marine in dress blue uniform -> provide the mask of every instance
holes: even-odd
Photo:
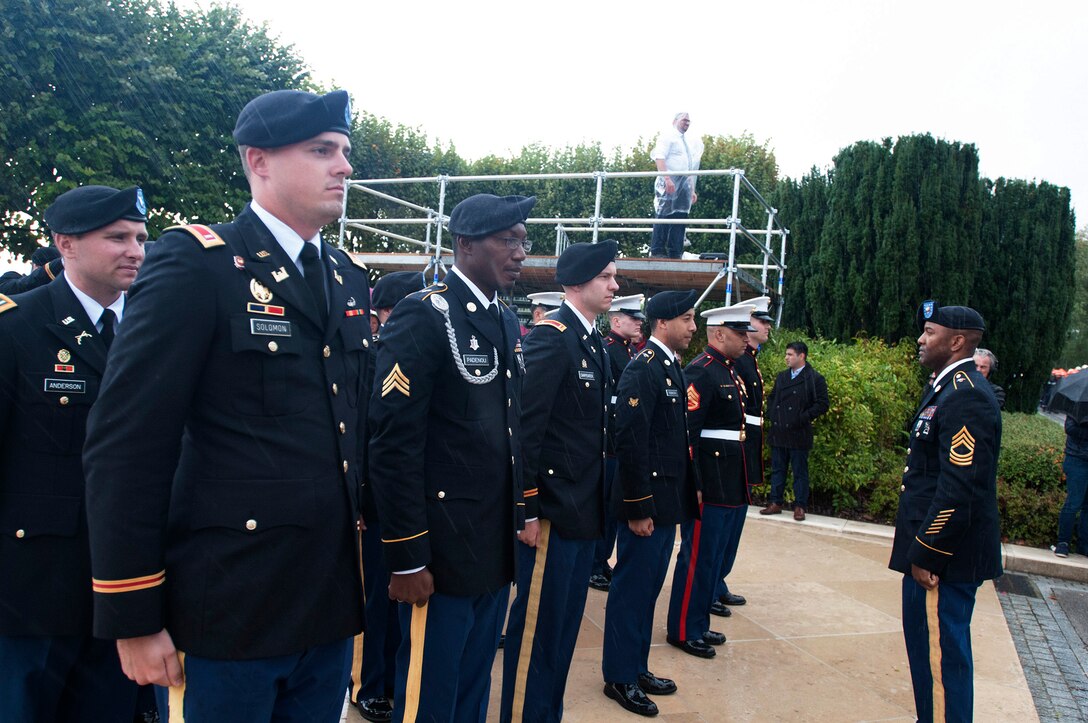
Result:
[[[91,567],[84,502],[84,475],[81,457],[88,413],[96,401],[116,323],[124,316],[125,294],[143,260],[146,206],[139,188],[119,189],[86,185],[63,194],[46,210],[45,219],[58,244],[70,258],[69,269],[55,281],[12,299],[0,294],[0,581],[0,718],[17,723],[108,720],[131,721],[136,713],[137,686],[123,675],[114,644],[92,637]]]
[[[516,314],[498,300],[497,291],[512,288],[530,246],[524,224],[536,198],[479,194],[459,203],[450,214],[449,229],[455,240],[455,262],[443,282],[401,300],[383,328],[371,407],[370,478],[377,504],[387,564],[392,573],[388,595],[400,604],[402,640],[397,657],[394,721],[484,721],[487,710],[491,670],[515,572],[516,531],[525,524],[520,442],[521,393],[525,364]]]
[[[597,542],[603,535],[606,501],[604,479],[613,377],[602,339],[593,323],[597,315],[607,311],[616,289],[616,241],[570,245],[557,260],[555,278],[564,288],[566,299],[556,313],[537,323],[525,341],[526,378],[523,391],[522,442],[527,528],[518,547],[519,560],[516,597],[510,611],[505,647],[500,721],[560,721],[563,713],[563,694],[585,606],[588,579]]]
[[[355,637],[353,650],[351,699],[364,719],[371,721],[387,721],[392,719],[392,702],[395,684],[395,660],[401,637],[397,605],[388,597],[389,573],[382,551],[382,533],[371,484],[365,478],[361,492],[362,516],[361,547],[365,604],[366,633]],[[378,319],[383,323],[401,299],[425,287],[423,276],[420,272],[405,271],[388,273],[375,282],[371,299],[372,311],[377,310]],[[372,352],[376,355],[381,343],[380,335],[373,340]],[[373,389],[371,379],[366,388]],[[370,365],[371,377],[374,368]]]
[[[156,242],[130,295],[130,310],[111,355],[98,404],[90,416],[86,457],[96,636],[117,640],[124,670],[141,683],[169,684],[169,712],[194,720],[338,720],[350,672],[351,639],[364,626],[357,529],[364,452],[370,336],[367,273],[346,254],[320,241],[320,227],[339,216],[349,164],[349,99],[343,90],[320,96],[298,91],[276,91],[251,100],[241,112],[234,132],[255,199],[232,223],[170,230]]]
[[[675,693],[675,682],[653,675],[648,668],[654,609],[671,560],[677,525],[698,516],[698,480],[691,459],[686,417],[686,386],[678,355],[688,346],[695,330],[694,313],[695,292],[661,292],[648,301],[645,310],[653,334],[646,347],[629,363],[621,376],[617,391],[616,435],[619,466],[613,492],[614,510],[621,522],[617,534],[617,562],[607,600],[602,667],[605,694],[629,711],[648,716],[657,715],[657,705],[645,695]]]
[[[725,634],[709,629],[709,616],[721,570],[733,566],[749,499],[743,444],[745,440],[744,387],[736,372],[734,361],[745,354],[750,316],[755,307],[747,304],[703,311],[707,325],[708,347],[685,368],[687,408],[693,458],[698,469],[702,488],[700,518],[681,523],[681,543],[674,572],[667,624],[667,641],[687,653],[702,658],[715,657],[714,646],[726,642]]]
[[[605,339],[605,346],[610,363],[613,378],[617,383],[623,370],[635,355],[634,334],[645,320],[642,310],[645,295],[638,294],[614,298],[609,313],[610,330]],[[609,509],[606,513],[604,537],[596,544],[595,558],[589,581],[590,587],[603,591],[608,591],[613,572],[609,562],[616,544],[617,520]],[[609,446],[605,474],[605,496],[610,499],[617,466],[613,423],[610,428]],[[614,393],[610,400],[610,415],[614,421],[616,399]],[[629,336],[619,330],[633,334]]]
[[[973,308],[958,306],[941,307],[929,300],[920,307],[919,359],[922,365],[938,374],[922,398],[912,423],[889,568],[903,573],[903,627],[919,721],[971,721],[973,709],[973,664],[970,639],[970,625],[976,593],[982,582],[1001,576],[1000,525],[996,495],[996,468],[1001,439],[1001,415],[990,385],[977,370],[971,357],[984,331],[984,320]]]

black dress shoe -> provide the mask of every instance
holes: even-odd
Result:
[[[610,579],[603,574],[602,573],[592,574],[589,580],[589,586],[594,589],[607,592],[610,587]]]
[[[714,615],[724,617],[730,617],[732,614],[731,610],[723,603],[719,601],[714,601],[710,607],[709,612]]]
[[[726,641],[726,637],[723,633],[715,631],[709,631],[703,633],[702,640],[706,643],[715,646],[723,645]]]
[[[727,593],[726,594],[719,596],[719,601],[725,605],[736,606],[741,606],[746,604],[746,600],[743,596]]]
[[[650,673],[638,675],[638,687],[645,693],[651,695],[665,695],[675,693],[677,689],[675,682],[670,679],[660,678]]]
[[[392,720],[392,704],[389,698],[381,697],[357,701],[355,704],[360,714],[365,720],[379,723],[383,723]]]
[[[604,694],[618,703],[625,709],[642,716],[651,717],[658,715],[658,709],[655,703],[647,697],[638,685],[629,683],[605,683],[604,688]]]
[[[716,651],[709,645],[701,640],[689,640],[681,641],[666,637],[667,642],[671,645],[691,655],[702,658],[712,658],[716,655]]]

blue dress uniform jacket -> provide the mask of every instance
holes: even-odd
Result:
[[[704,504],[738,506],[750,504],[744,461],[745,420],[744,415],[744,385],[738,381],[734,362],[712,347],[708,348],[694,359],[685,370],[688,417],[694,460],[698,469]],[[726,439],[702,435],[703,431],[732,433],[739,439]]]
[[[735,373],[743,383],[743,392],[745,396],[746,438],[744,445],[747,476],[749,485],[762,484],[764,480],[763,435],[762,423],[764,396],[764,382],[758,363],[756,350],[749,346],[746,350],[735,362]]]
[[[909,450],[900,497],[890,568],[909,575],[912,563],[937,574],[943,582],[976,583],[1001,576],[1000,526],[996,495],[996,468],[1001,439],[1001,416],[990,386],[968,358],[949,371],[937,386],[927,391],[911,425]]]
[[[516,530],[524,524],[520,441],[521,389],[525,369],[516,314],[503,306],[502,327],[456,273],[449,273],[444,282],[410,295],[399,303],[382,330],[371,409],[370,480],[376,498],[386,558],[392,573],[427,566],[433,575],[436,592],[459,596],[471,596],[499,590],[514,579]]]
[[[0,562],[0,635],[62,636],[91,634],[90,560],[84,505],[84,477],[81,457],[88,413],[98,396],[100,379],[106,364],[106,348],[83,307],[65,280],[58,280],[12,300],[0,295]]]
[[[165,234],[152,249],[130,294],[124,323],[113,347],[99,403],[91,413],[85,457],[95,597],[95,635],[106,638],[141,636],[166,628],[180,650],[204,658],[242,660],[285,655],[352,636],[362,630],[362,599],[357,547],[358,494],[364,465],[370,334],[367,273],[338,249],[322,246],[329,313],[319,310],[302,275],[258,217],[247,207],[233,223]]]
[[[600,339],[589,335],[573,310],[565,304],[553,316],[538,323],[525,339],[526,376],[523,399],[522,448],[524,462],[526,518],[540,517],[549,520],[557,533],[569,539],[596,539],[602,537],[606,502],[604,498],[604,450],[607,442],[612,384],[611,367]]]
[[[691,460],[686,415],[685,385],[680,366],[667,358],[663,351],[651,342],[628,364],[619,381],[616,413],[618,472],[613,491],[614,510],[619,520],[653,519],[656,526],[673,525],[698,516],[698,477]]]

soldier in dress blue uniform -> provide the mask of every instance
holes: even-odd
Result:
[[[770,297],[762,296],[743,302],[754,307],[750,322],[752,330],[747,333],[747,346],[745,354],[735,360],[735,369],[742,383],[745,394],[746,439],[743,444],[748,487],[763,484],[764,474],[762,417],[763,414],[764,384],[757,358],[761,346],[768,341],[773,319],[769,312]],[[726,555],[723,559],[723,564],[714,602],[711,607],[711,613],[723,617],[728,617],[732,614],[728,606],[738,606],[746,604],[745,597],[730,592],[725,578],[730,574],[735,556]],[[739,523],[742,527],[745,519],[741,516]],[[736,532],[738,541],[741,533],[739,528]]]
[[[614,298],[609,311],[610,331],[604,339],[614,381],[618,382],[623,370],[635,354],[634,340],[639,336],[642,324],[646,318],[642,311],[644,294]],[[589,587],[608,592],[613,572],[609,563],[616,543],[617,520],[611,512],[607,510],[604,537],[597,543],[594,562],[589,581]],[[606,498],[611,499],[611,490],[617,467],[615,452],[614,424],[610,428],[610,437],[608,455],[606,462],[605,491]],[[614,420],[616,399],[614,393],[610,400],[610,413]]]
[[[55,246],[39,247],[32,253],[30,259],[32,266],[31,272],[25,276],[14,271],[10,271],[0,276],[0,292],[9,296],[26,292],[47,284],[56,278],[63,270],[63,260]]]
[[[512,289],[531,244],[524,224],[536,198],[479,194],[460,202],[450,214],[449,229],[454,238],[454,264],[443,282],[401,300],[383,329],[371,406],[370,477],[376,499],[390,575],[389,597],[399,602],[402,640],[397,656],[394,720],[485,720],[491,671],[515,571],[516,531],[525,525],[520,442],[521,392],[525,363],[516,315],[498,299],[498,292]]]
[[[395,660],[401,637],[397,606],[388,597],[389,571],[385,563],[381,540],[382,534],[372,487],[364,478],[361,498],[362,504],[361,547],[366,618],[366,633],[355,638],[353,651],[351,699],[364,719],[377,722],[388,721],[392,719],[392,702],[395,684]],[[425,287],[423,275],[417,271],[388,272],[375,282],[371,299],[372,313],[376,312],[379,320],[383,325],[398,302],[410,294]],[[374,339],[372,351],[376,355],[381,343],[380,335]],[[366,388],[373,389],[372,380]]]
[[[621,522],[617,533],[617,561],[606,607],[602,670],[605,694],[627,710],[645,716],[657,715],[657,706],[646,694],[664,695],[676,692],[674,681],[653,675],[648,669],[654,610],[672,555],[677,525],[698,516],[698,479],[692,463],[686,417],[685,381],[678,356],[688,347],[696,327],[694,319],[695,292],[661,291],[647,302],[645,311],[652,335],[646,347],[626,366],[617,388],[616,439],[619,467],[613,491],[614,510]]]
[[[982,317],[970,307],[945,306],[926,300],[919,309],[919,362],[936,374],[919,405],[911,427],[907,461],[903,477],[890,568],[903,574],[903,627],[919,721],[972,721],[973,699],[973,664],[969,628],[978,586],[1001,575],[1000,526],[996,495],[996,468],[1001,439],[1001,415],[991,387],[976,368],[972,357],[985,329]]]
[[[156,242],[130,295],[130,307],[104,377],[101,401],[90,414],[86,457],[96,636],[116,640],[124,671],[139,682],[169,685],[169,712],[194,720],[338,720],[349,678],[353,637],[364,627],[357,530],[360,487],[364,465],[370,332],[368,274],[346,254],[322,242],[319,230],[340,215],[348,174],[350,111],[346,92],[275,91],[251,100],[240,113],[234,134],[254,199],[232,223],[170,230]]]
[[[561,721],[566,681],[585,606],[586,586],[597,542],[603,534],[607,502],[604,482],[612,377],[602,338],[593,323],[598,315],[608,310],[618,285],[615,280],[617,241],[571,244],[558,259],[554,278],[564,287],[565,301],[555,314],[538,322],[525,341],[526,378],[523,391],[522,442],[527,528],[521,538],[516,597],[510,611],[504,656],[501,721]]]
[[[115,328],[125,314],[125,291],[132,283],[144,257],[146,206],[140,188],[121,190],[102,186],[84,186],[64,193],[45,211],[45,220],[68,266],[56,281],[12,299],[0,294],[0,580],[0,718],[17,723],[134,719],[138,687],[124,676],[113,643],[92,638],[91,569],[84,504],[84,477],[81,457],[88,411],[95,402]]]
[[[716,656],[713,646],[726,643],[726,635],[709,629],[709,616],[721,570],[733,566],[749,498],[743,446],[745,439],[745,389],[735,369],[735,360],[744,355],[754,306],[741,304],[702,312],[707,324],[708,347],[685,368],[687,408],[693,458],[698,469],[702,490],[700,518],[681,523],[681,544],[674,573],[667,624],[667,642],[689,654],[706,659]]]

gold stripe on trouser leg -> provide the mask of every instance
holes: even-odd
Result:
[[[524,703],[527,680],[537,624],[542,585],[549,544],[550,520],[539,520],[540,533],[536,549],[533,572],[527,597],[524,626],[515,680],[512,707],[512,720],[517,721],[523,720]]]
[[[945,721],[945,693],[942,674],[942,657],[940,635],[940,623],[938,613],[938,587],[926,592],[926,610],[929,644],[929,658],[932,682],[933,708],[933,721]]]
[[[184,700],[186,688],[186,683],[184,678],[185,670],[185,653],[178,651],[178,657],[182,672],[183,678],[183,683],[179,686],[172,686],[168,688],[168,723],[184,723]]]
[[[403,718],[404,723],[414,723],[418,713],[421,691],[421,685],[427,615],[429,603],[421,607],[413,605],[409,635],[410,647],[410,655],[405,694],[405,710]]]
[[[351,676],[352,686],[350,699],[352,703],[357,702],[361,687],[361,671],[363,647],[363,638],[364,633],[354,636]],[[359,567],[364,609],[366,605],[365,584],[365,573],[362,561],[362,529],[357,529],[356,539],[357,545],[357,560]]]
[[[361,671],[363,651],[363,638],[364,634],[354,635],[351,677],[352,682],[351,697],[351,702],[358,702],[358,698],[361,688]]]

